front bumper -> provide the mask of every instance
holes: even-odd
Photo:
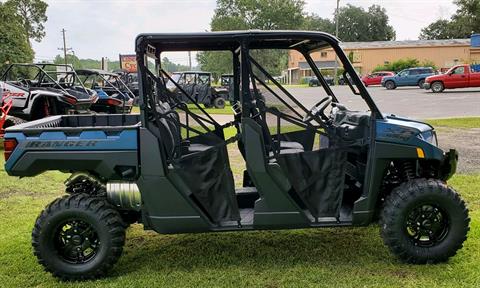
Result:
[[[440,178],[445,181],[452,177],[455,174],[457,166],[458,160],[458,152],[454,149],[450,149],[449,151],[444,154],[444,156],[440,169]]]
[[[424,83],[423,86],[424,89],[429,90],[431,88],[431,84],[429,83]]]

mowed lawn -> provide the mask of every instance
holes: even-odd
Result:
[[[32,254],[30,235],[35,219],[45,205],[63,194],[63,182],[68,175],[57,172],[49,172],[33,178],[20,179],[7,176],[3,169],[3,160],[0,160],[0,287],[480,287],[480,174],[456,175],[448,183],[457,189],[470,206],[471,230],[463,249],[447,263],[435,265],[409,265],[399,262],[384,246],[380,237],[378,224],[359,228],[338,228],[230,233],[212,233],[173,235],[159,235],[150,231],[144,231],[141,225],[133,225],[127,232],[127,240],[123,255],[107,277],[97,281],[69,283],[60,282],[44,271]],[[465,129],[480,127],[478,118],[467,119],[435,120],[441,127],[457,127]],[[240,172],[242,165],[240,155],[232,150],[231,157],[235,172]]]

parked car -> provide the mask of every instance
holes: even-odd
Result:
[[[212,87],[211,82],[212,77],[210,72],[196,71],[186,71],[184,72],[174,72],[166,85],[167,89],[174,93],[183,101],[187,103],[191,103],[194,102],[203,104],[206,107],[224,108],[228,97],[228,89]],[[185,91],[186,95],[182,92]]]
[[[365,76],[362,77],[362,81],[366,87],[370,86],[371,85],[381,85],[381,80],[382,82],[383,77],[388,76],[394,76],[395,74],[394,72],[388,71],[377,71],[379,72],[374,72]]]
[[[130,113],[132,108],[133,103],[135,96],[133,93],[121,79],[121,78],[118,74],[98,69],[80,69],[76,71],[84,86],[96,91],[98,95],[98,101],[91,105],[90,109],[96,112],[116,114],[119,113]]]
[[[318,78],[314,76],[308,76],[310,77],[305,77],[309,86],[311,87],[316,86],[321,86],[320,82]],[[332,86],[333,84],[334,86],[334,81],[333,77],[327,75],[323,77],[328,85]]]
[[[435,93],[441,92],[445,89],[465,88],[470,87],[480,87],[480,72],[474,72],[470,65],[463,64],[465,65],[457,65],[448,70],[445,74],[436,75],[427,77],[424,84],[424,89],[431,89]]]
[[[397,74],[393,76],[384,76],[381,81],[381,85],[387,89],[391,90],[402,86],[417,86],[422,88],[426,78],[427,77],[435,74],[434,68],[430,67],[418,67],[412,68],[402,70]]]

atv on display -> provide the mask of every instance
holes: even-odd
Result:
[[[38,217],[32,232],[34,254],[47,271],[65,280],[89,279],[104,276],[120,257],[125,240],[125,229],[129,223],[139,222],[147,229],[163,234],[307,228],[365,226],[379,222],[382,238],[393,254],[405,262],[421,264],[443,262],[455,255],[466,239],[470,221],[465,203],[460,196],[446,181],[455,173],[458,155],[455,149],[445,152],[438,148],[436,134],[432,126],[418,121],[381,113],[334,36],[320,32],[289,31],[239,31],[174,34],[141,34],[136,40],[140,85],[140,115],[77,115],[55,116],[9,128],[5,135],[5,169],[9,175],[27,177],[49,170],[58,170],[73,173],[66,183],[67,195],[54,201]],[[221,125],[196,102],[191,93],[171,79],[184,74],[169,75],[162,67],[162,53],[181,51],[217,51],[222,49],[232,53],[235,115],[232,122]],[[272,77],[265,63],[268,59],[252,55],[272,55],[269,50],[289,50],[300,52],[323,87],[309,109]],[[350,95],[335,95],[315,65],[312,54],[324,49],[334,50],[343,68]],[[228,143],[246,163],[242,182],[235,185],[227,148]],[[340,103],[340,97],[361,97],[364,101],[364,110],[354,110]],[[196,107],[195,109],[169,92],[164,76]],[[236,135],[226,139],[226,127],[235,127]]]
[[[127,70],[114,70],[113,73],[118,74],[123,82],[124,82],[130,91],[137,97],[139,96],[138,76],[136,72],[135,73],[126,71]]]
[[[192,71],[190,72],[176,72],[171,75],[169,80],[166,85],[167,89],[176,94],[180,101],[188,103],[194,103],[189,99],[192,98],[197,103],[205,104],[203,105],[208,108],[213,107],[221,109],[225,107],[226,101],[228,97],[228,91],[221,87],[211,87],[212,77],[210,72],[202,72]],[[173,82],[179,83],[177,85]]]
[[[88,113],[88,109],[97,99],[97,95],[95,91],[87,89],[81,84],[76,73],[71,66],[67,65],[43,64],[11,64],[7,69],[0,79],[0,86],[2,90],[2,101],[0,105],[6,105],[6,101],[10,102],[10,108],[4,126],[11,126],[20,122],[36,120],[53,115],[57,115],[81,113]]]
[[[121,79],[121,77],[117,74],[102,70],[96,69],[77,69],[76,72],[78,75],[84,86],[96,91],[99,99],[89,108],[93,111],[98,112],[115,114],[130,113],[135,96]]]

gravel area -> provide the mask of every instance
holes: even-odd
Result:
[[[480,173],[480,128],[464,129],[439,127],[436,128],[438,136],[439,146],[446,151],[449,149],[453,148],[457,150],[459,154],[459,163],[457,169],[457,173]]]

